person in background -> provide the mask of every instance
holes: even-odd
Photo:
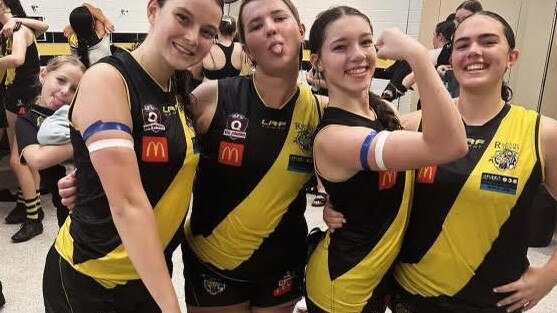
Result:
[[[61,204],[57,186],[58,180],[66,175],[65,167],[59,164],[71,158],[73,150],[68,140],[64,142],[52,140],[56,135],[53,129],[45,130],[49,123],[47,119],[57,112],[61,107],[70,102],[74,95],[78,84],[85,69],[84,65],[76,58],[72,56],[60,56],[51,60],[38,76],[42,87],[35,103],[25,115],[18,116],[16,123],[16,134],[19,140],[18,145],[21,162],[40,172],[42,185],[52,194],[52,201],[57,210],[58,225],[62,226],[68,214],[68,209]],[[43,133],[50,134],[50,140],[44,140],[40,143],[38,134],[40,128],[43,128]],[[69,124],[65,132],[69,140]],[[67,121],[67,110],[64,117]]]
[[[42,225],[41,221],[44,215],[40,201],[39,188],[40,184],[39,173],[21,164],[19,160],[17,138],[15,134],[14,127],[17,115],[22,115],[26,113],[29,106],[33,104],[39,92],[37,80],[40,66],[40,62],[35,37],[36,33],[19,21],[13,21],[14,18],[25,18],[26,14],[19,0],[0,0],[0,22],[3,26],[12,23],[19,25],[10,37],[2,40],[2,52],[4,56],[0,58],[0,69],[7,71],[5,82],[5,105],[8,123],[8,137],[11,149],[10,164],[17,178],[21,192],[18,191],[18,201],[14,210],[5,218],[6,222],[11,224],[22,223],[21,227],[12,237],[13,242],[20,242],[28,240],[42,233]]]
[[[236,22],[232,16],[224,16],[219,26],[219,34],[215,43],[212,47],[208,55],[204,58],[202,63],[203,67],[203,74],[205,78],[214,80],[229,77],[239,76],[242,67],[243,51],[241,44],[235,41],[236,31]]]
[[[111,54],[110,34],[114,31],[114,27],[112,23],[102,12],[99,8],[94,7],[88,3],[84,3],[83,5],[76,8],[71,12],[69,18],[70,24],[64,28],[64,35],[67,37],[70,44],[72,54],[78,56],[84,65],[88,68],[102,58]]]

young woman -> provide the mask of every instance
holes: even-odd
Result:
[[[306,205],[304,185],[312,177],[311,137],[319,121],[319,105],[309,89],[297,83],[300,66],[304,30],[297,11],[290,0],[244,0],[241,5],[239,15],[239,35],[247,54],[257,66],[253,76],[231,78],[203,83],[194,91],[197,101],[194,111],[197,132],[202,136],[203,153],[196,178],[192,216],[186,227],[187,241],[183,245],[188,312],[292,312],[294,303],[299,299],[306,253],[307,226],[303,215]],[[219,190],[220,196],[215,198],[215,190]]]
[[[236,34],[236,23],[235,19],[229,16],[224,16],[219,26],[219,30],[218,41],[214,44],[209,53],[203,60],[203,74],[206,79],[220,79],[228,77],[233,77],[239,75],[242,67],[243,55],[241,44],[234,41]]]
[[[503,18],[493,12],[478,12],[463,21],[456,29],[452,57],[452,66],[460,85],[460,97],[456,100],[468,137],[469,152],[464,158],[444,165],[425,167],[417,171],[412,217],[394,275],[399,286],[393,305],[393,312],[408,313],[440,312],[444,313],[477,312],[496,313],[525,311],[534,307],[557,284],[557,253],[542,267],[530,267],[527,257],[530,204],[542,181],[552,194],[557,194],[557,121],[509,103],[512,93],[504,82],[504,74],[518,61],[519,53],[515,46],[515,38],[511,27]],[[419,111],[402,118],[405,127],[417,129],[422,124],[427,126]],[[326,209],[327,225],[337,228],[343,223],[342,216]]]
[[[71,48],[72,54],[77,55],[87,68],[102,58],[111,54],[110,35],[111,31],[106,31],[114,28],[106,26],[113,24],[104,15],[101,10],[85,3],[84,5],[76,8],[71,12],[69,18],[70,22],[69,29],[65,30]]]
[[[18,195],[18,202],[15,209],[5,218],[8,223],[22,223],[22,228],[11,237],[14,242],[20,242],[28,240],[43,232],[41,221],[44,214],[41,207],[38,189],[40,182],[39,173],[21,164],[19,160],[17,141],[14,130],[17,114],[25,114],[29,106],[33,104],[39,92],[39,86],[37,79],[39,72],[40,62],[34,32],[25,25],[21,25],[19,29],[13,33],[12,37],[3,41],[2,48],[4,56],[0,58],[0,68],[8,71],[5,82],[6,94],[4,105],[7,112],[8,127],[8,138],[10,142],[11,150],[10,164],[17,178],[21,191]],[[0,0],[0,23],[5,26],[15,17],[27,17],[19,0]]]
[[[202,60],[210,49],[223,13],[223,2],[216,0],[150,0],[146,7],[151,28],[143,44],[131,53],[119,53],[90,68],[84,76],[69,114],[72,124],[71,137],[77,174],[77,207],[62,227],[47,257],[43,281],[43,290],[46,312],[180,312],[178,301],[170,277],[171,255],[183,236],[182,226],[187,212],[198,155],[194,149],[195,138],[189,114],[190,100],[182,71]]]
[[[40,173],[42,183],[52,195],[52,201],[57,210],[58,223],[60,227],[68,214],[68,209],[61,204],[57,186],[58,180],[66,175],[64,166],[59,164],[71,158],[73,150],[69,142],[62,145],[42,145],[38,139],[39,130],[46,120],[72,99],[78,84],[85,69],[84,65],[75,57],[61,56],[50,60],[45,69],[41,70],[39,77],[42,87],[41,92],[35,103],[26,114],[18,117],[16,125],[16,131],[18,139],[19,154],[22,164],[26,164]],[[69,127],[66,133],[69,137]]]
[[[314,69],[326,80],[329,93],[329,103],[315,137],[313,149],[316,173],[322,182],[332,204],[344,213],[348,222],[341,231],[328,235],[317,247],[308,264],[306,277],[308,312],[381,312],[385,311],[389,269],[400,249],[409,213],[412,178],[411,172],[406,173],[397,171],[448,162],[464,155],[467,150],[465,133],[457,111],[429,59],[429,52],[424,46],[395,29],[385,31],[374,44],[372,27],[368,18],[358,10],[347,6],[339,6],[327,10],[319,14],[310,31],[309,44]],[[377,57],[388,59],[404,59],[410,64],[417,78],[424,107],[424,123],[428,125],[424,132],[403,131],[395,113],[388,104],[369,91]]]

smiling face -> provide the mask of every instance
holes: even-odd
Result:
[[[330,89],[334,94],[335,90],[347,94],[367,94],[375,68],[376,57],[376,51],[373,44],[372,31],[368,22],[360,16],[354,15],[344,15],[339,18],[327,26],[323,43],[316,63],[317,69],[323,73]]]
[[[286,3],[281,0],[257,0],[249,2],[242,7],[241,13],[243,36],[245,43],[245,49],[248,54],[256,63],[258,69],[268,73],[279,73],[285,70],[294,68],[297,70],[299,65],[298,60],[304,38],[303,35],[303,28],[298,22],[294,14]]]
[[[505,72],[517,62],[518,58],[518,51],[510,46],[503,24],[490,16],[476,14],[468,18],[461,23],[455,32],[452,56],[452,66],[456,77],[459,82],[462,89],[473,92],[489,90],[500,90]]]
[[[171,67],[179,70],[183,70],[201,61],[209,51],[216,36],[218,27],[222,16],[222,10],[215,0],[172,0],[160,1],[150,0],[148,6],[148,12],[149,20],[152,26],[150,33],[157,46],[164,61]]]
[[[66,104],[69,104],[75,94],[78,85],[83,73],[83,68],[77,65],[70,63],[65,63],[53,70],[42,69],[39,77],[42,87],[40,96],[39,105],[55,110]]]

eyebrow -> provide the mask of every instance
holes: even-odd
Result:
[[[359,36],[358,35],[358,40],[369,37],[371,39],[373,39],[373,34],[370,32],[366,33],[365,33]],[[330,45],[337,44],[335,43],[343,42],[349,40],[345,37],[342,37],[330,42]]]
[[[288,12],[284,9],[277,9],[272,11],[271,12],[270,16],[276,16],[274,15],[280,14],[286,12]],[[247,24],[248,26],[256,22],[258,22],[263,19],[262,18],[261,16],[258,16],[248,22]]]
[[[191,11],[184,7],[178,7],[177,10],[178,13],[186,14],[188,17],[189,18],[193,20],[195,17],[195,16]],[[202,28],[206,28],[206,27],[210,28],[215,31],[219,30],[218,29],[218,27],[213,26],[215,25],[208,24],[204,24],[206,25],[201,25]]]
[[[485,33],[487,34],[482,34],[477,37],[481,40],[493,38],[499,39],[500,37],[499,35],[492,33]],[[469,37],[461,37],[454,42],[456,45],[456,43],[464,41],[464,42],[469,41],[472,39]]]

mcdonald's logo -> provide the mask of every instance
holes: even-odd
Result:
[[[433,184],[435,181],[435,179],[438,167],[436,166],[426,166],[428,167],[420,168],[418,172],[417,179],[416,179],[418,183],[429,184]]]
[[[236,167],[241,167],[243,160],[244,149],[244,145],[225,142],[221,142],[219,150],[218,161],[219,163]]]
[[[144,162],[155,163],[165,163],[169,161],[167,137],[151,137],[147,136],[143,137],[142,146],[142,159]]]
[[[379,172],[379,190],[384,190],[393,188],[396,185],[398,173],[397,172],[393,170],[388,170],[390,171],[383,171]]]

